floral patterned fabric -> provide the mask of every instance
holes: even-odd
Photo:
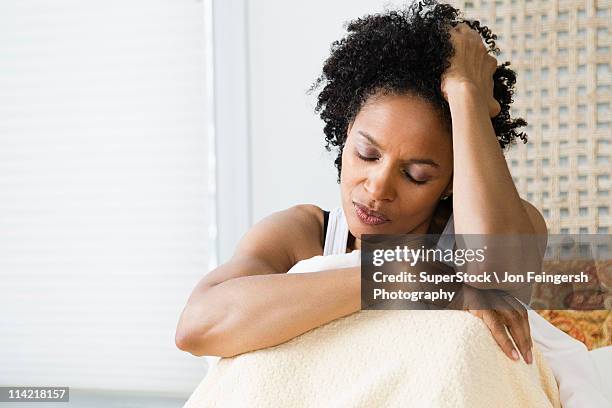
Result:
[[[586,345],[589,350],[612,345],[612,311],[608,310],[582,311],[568,310],[543,310],[537,312],[542,316],[558,328]]]
[[[538,313],[558,328],[586,345],[589,350],[612,345],[612,260],[574,260],[567,262],[545,262],[545,269],[557,272],[572,271],[584,271],[589,277],[588,284],[546,285],[536,285],[531,304]]]

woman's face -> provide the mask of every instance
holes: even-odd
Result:
[[[349,126],[346,143],[342,153],[341,184],[342,204],[351,233],[357,238],[355,247],[360,248],[361,234],[387,234],[426,233],[431,219],[442,196],[452,189],[453,154],[452,149],[452,137],[444,127],[438,114],[429,103],[420,98],[409,95],[382,95],[369,99]],[[385,215],[386,221],[381,224],[372,224],[376,219],[362,221],[356,203]]]

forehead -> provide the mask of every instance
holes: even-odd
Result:
[[[370,98],[357,114],[351,128],[352,137],[366,141],[359,133],[359,131],[366,132],[381,145],[383,149],[410,154],[429,155],[433,157],[441,157],[452,150],[452,138],[446,129],[439,114],[433,106],[422,98],[410,95],[380,95]]]

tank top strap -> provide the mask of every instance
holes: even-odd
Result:
[[[326,246],[325,245],[327,230],[327,226],[328,224],[330,211],[324,210],[322,210],[324,219],[322,231],[322,247]]]
[[[336,207],[330,211],[326,230],[325,243],[324,245],[323,256],[346,253],[348,240],[349,231],[345,216],[342,207]]]

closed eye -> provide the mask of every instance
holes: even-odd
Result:
[[[423,181],[414,179],[409,173],[405,172],[403,172],[406,178],[412,182],[418,185],[422,185],[428,182],[426,180]],[[379,159],[376,157],[367,157],[362,155],[358,152],[355,152],[359,159],[360,159],[367,162],[371,162]]]
[[[427,183],[427,180],[417,180],[412,177],[409,173],[405,172],[404,171],[405,176],[411,181],[416,184],[421,185]]]
[[[358,152],[357,151],[357,155],[361,160],[368,161],[374,161],[378,159],[377,157],[367,157],[363,156]]]

